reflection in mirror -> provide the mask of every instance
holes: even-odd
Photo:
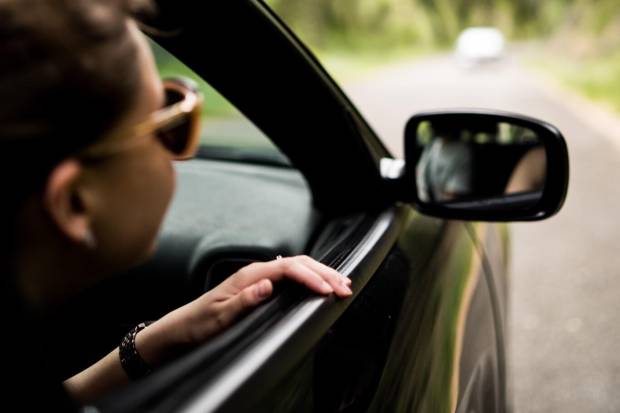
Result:
[[[541,198],[546,176],[546,157],[545,148],[535,131],[519,125],[494,120],[482,121],[478,118],[475,122],[457,122],[453,119],[422,120],[417,127],[416,139],[420,154],[415,169],[418,197],[421,202],[457,207],[496,204],[502,204],[509,198],[511,207],[527,208],[535,205]]]

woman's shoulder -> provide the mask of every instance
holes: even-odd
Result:
[[[51,341],[49,337],[45,337],[48,330],[42,320],[23,309],[17,300],[4,299],[1,319],[4,331],[3,338],[0,342],[0,352],[3,356],[2,365],[2,370],[4,374],[3,387],[3,403],[7,406],[16,406],[16,411],[43,411],[66,412],[78,411],[79,407],[69,396],[65,390],[60,379],[54,375],[53,368],[54,359]],[[5,307],[11,302],[11,310]]]

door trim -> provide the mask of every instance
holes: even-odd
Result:
[[[179,411],[190,413],[222,411],[227,410],[234,411],[247,406],[248,400],[256,400],[267,382],[275,383],[316,344],[327,330],[342,314],[368,282],[379,266],[397,239],[403,220],[405,206],[391,208],[379,214],[373,225],[366,235],[337,269],[344,275],[352,279],[353,297],[344,300],[338,299],[331,295],[326,297],[318,296],[310,297],[301,302],[230,363],[226,369],[198,389],[193,396]],[[244,397],[233,397],[238,393],[244,393]],[[270,368],[275,362],[279,368]],[[252,397],[253,391],[257,393]]]

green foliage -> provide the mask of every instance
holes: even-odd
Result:
[[[265,0],[313,49],[348,48],[371,48],[400,47],[414,44],[420,47],[451,45],[460,31],[469,26],[492,25],[500,28],[510,38],[528,38],[551,34],[565,26],[586,33],[606,31],[610,26],[619,25],[620,1],[614,0],[394,0]],[[375,40],[369,45],[359,39],[366,41],[371,37]]]
[[[575,89],[590,98],[605,103],[620,113],[620,50],[608,55],[579,59],[575,59],[562,55],[552,55],[546,54],[534,61],[535,65],[549,73],[568,87]]]
[[[609,102],[620,111],[620,0],[265,0],[321,59],[339,81],[354,79],[390,61],[410,57],[433,48],[450,48],[463,28],[474,26],[497,26],[510,40],[552,39],[544,54],[542,66],[572,87],[593,98]]]

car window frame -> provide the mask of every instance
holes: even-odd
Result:
[[[348,213],[360,213],[365,216],[354,236],[347,237],[325,250],[324,256],[316,258],[355,278],[357,293],[368,282],[395,242],[407,206],[392,207],[393,200],[381,195],[385,189],[379,169],[380,160],[391,155],[343,92],[311,53],[269,7],[261,1],[252,0],[238,5],[239,17],[254,22],[260,33],[278,45],[276,51],[286,50],[291,67],[303,67],[309,77],[324,90],[319,97],[335,111],[329,115],[337,118],[342,141],[332,147],[311,143],[297,147],[286,141],[287,135],[271,124],[260,123],[262,112],[247,102],[237,105],[239,90],[224,82],[213,84],[205,74],[201,61],[184,42],[191,38],[196,28],[181,30],[181,37],[156,39],[160,44],[206,80],[260,129],[292,160],[293,167],[298,167],[309,183],[315,205],[327,217],[327,222]],[[126,411],[139,410],[138,406],[157,404],[165,410],[176,410],[180,400],[193,394],[219,398],[220,404],[213,405],[215,410],[236,402],[229,396],[248,387],[245,382],[232,387],[225,399],[220,391],[209,386],[226,383],[225,375],[240,375],[239,365],[230,362],[261,351],[257,346],[271,346],[271,354],[299,340],[302,325],[318,340],[355,298],[356,294],[348,300],[337,300],[334,296],[318,297],[291,286],[265,305],[258,308],[236,325],[206,345],[169,365],[156,374],[103,399],[95,405],[106,411]],[[329,151],[331,158],[322,165],[303,161],[304,153],[312,144]],[[297,328],[288,328],[286,332],[287,339],[279,347],[269,344],[280,327],[280,323],[293,323]],[[365,188],[342,188],[342,183],[354,178],[367,179]],[[227,14],[236,9],[230,4],[219,3],[213,8],[224,9]],[[272,374],[261,369],[245,372],[255,378],[262,374]],[[209,403],[200,398],[189,400],[199,406]],[[189,12],[173,8],[184,17]],[[343,165],[348,156],[352,156],[350,165]],[[340,174],[345,175],[343,182],[339,180]],[[200,378],[193,376],[198,370]],[[296,348],[298,355],[303,349]],[[301,103],[303,96],[297,96]]]
[[[176,35],[155,37],[157,42],[203,78],[263,132],[290,160],[292,165],[300,171],[308,181],[317,210],[329,213],[344,213],[371,207],[384,207],[391,202],[390,190],[379,172],[381,159],[392,156],[353,104],[312,53],[295,34],[262,0],[252,0],[244,2],[223,2],[195,3],[186,7],[175,7],[172,2],[160,2],[160,20],[155,25]],[[196,39],[206,39],[217,38],[217,42],[209,43],[208,53],[195,46]],[[264,96],[269,96],[269,105],[265,105]],[[365,182],[362,189],[356,181]],[[243,30],[235,31],[240,26]]]
[[[357,215],[345,237],[321,246],[323,256],[316,258],[354,280],[354,295],[345,300],[339,299],[332,294],[328,296],[318,296],[291,282],[269,301],[259,306],[232,327],[190,353],[165,366],[150,376],[132,383],[94,403],[94,408],[108,412],[149,411],[153,409],[160,411],[241,411],[262,397],[255,390],[270,383],[274,385],[305,355],[307,351],[323,337],[330,327],[348,308],[370,280],[396,242],[409,208],[401,205],[378,212]],[[269,368],[274,361],[278,363],[278,369]]]

